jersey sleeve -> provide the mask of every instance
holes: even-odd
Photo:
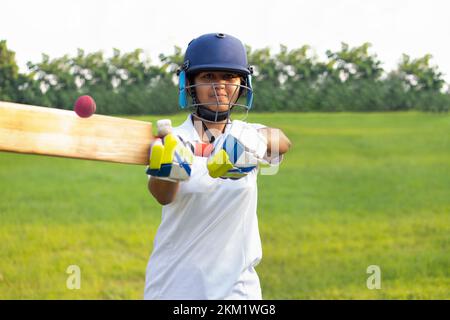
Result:
[[[268,157],[267,152],[263,159],[266,161],[267,161],[268,165],[273,166],[277,166],[281,163],[283,159],[283,155],[276,154],[274,155],[269,156]],[[264,128],[267,128],[267,126],[259,123],[249,123],[249,125],[250,125],[257,130]]]

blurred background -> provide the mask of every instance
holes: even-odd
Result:
[[[189,41],[203,33],[224,32],[240,38],[247,46],[250,64],[256,68],[253,83],[255,99],[248,121],[281,128],[294,144],[276,176],[259,176],[258,214],[264,259],[257,268],[265,299],[450,299],[450,135],[450,48],[444,40],[450,38],[449,5],[444,1],[380,1],[330,0],[289,2],[249,1],[229,1],[225,3],[170,1],[162,3],[146,3],[139,1],[7,1],[2,2],[2,18],[0,22],[0,100],[71,110],[78,95],[89,94],[96,100],[98,114],[108,114],[154,122],[169,117],[176,126],[184,121],[187,113],[178,113],[176,72]],[[0,152],[0,299],[141,299],[143,294],[145,270],[161,215],[161,208],[148,192],[144,167]],[[67,267],[77,264],[81,271],[81,289],[67,289]],[[369,265],[378,265],[381,271],[381,289],[369,289],[367,284]]]

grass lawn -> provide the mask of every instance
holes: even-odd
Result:
[[[258,177],[259,192],[258,215],[263,248],[263,260],[257,268],[265,299],[450,299],[450,116],[410,112],[406,113],[317,113],[251,114],[248,120],[283,129],[294,144],[276,175]],[[0,299],[142,299],[146,266],[160,218],[161,208],[149,194],[146,187],[145,167],[79,160],[6,153],[0,153]],[[78,265],[81,269],[81,290],[68,290],[66,286],[68,265]],[[381,290],[368,290],[366,268],[377,264],[381,270]],[[186,115],[171,116],[175,125],[180,124]],[[161,117],[134,117],[154,122]]]

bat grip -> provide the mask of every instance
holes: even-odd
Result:
[[[168,134],[172,133],[172,124],[170,119],[162,119],[157,121],[157,126],[158,134],[157,132],[158,137],[162,138]]]

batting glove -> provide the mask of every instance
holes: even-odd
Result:
[[[149,158],[149,165],[146,173],[158,179],[174,182],[188,180],[191,174],[191,167],[194,157],[189,144],[184,141],[180,136],[176,136],[172,133],[165,134],[171,132],[170,123],[166,120],[158,121],[158,133],[166,135],[162,138],[158,138],[151,144]]]
[[[256,129],[245,123],[240,121],[234,121],[228,133],[218,138],[214,144],[214,149],[207,161],[207,168],[210,176],[214,178],[225,178],[238,179],[244,177],[254,170],[261,164],[265,162],[264,157],[267,151],[267,139],[260,133]]]

